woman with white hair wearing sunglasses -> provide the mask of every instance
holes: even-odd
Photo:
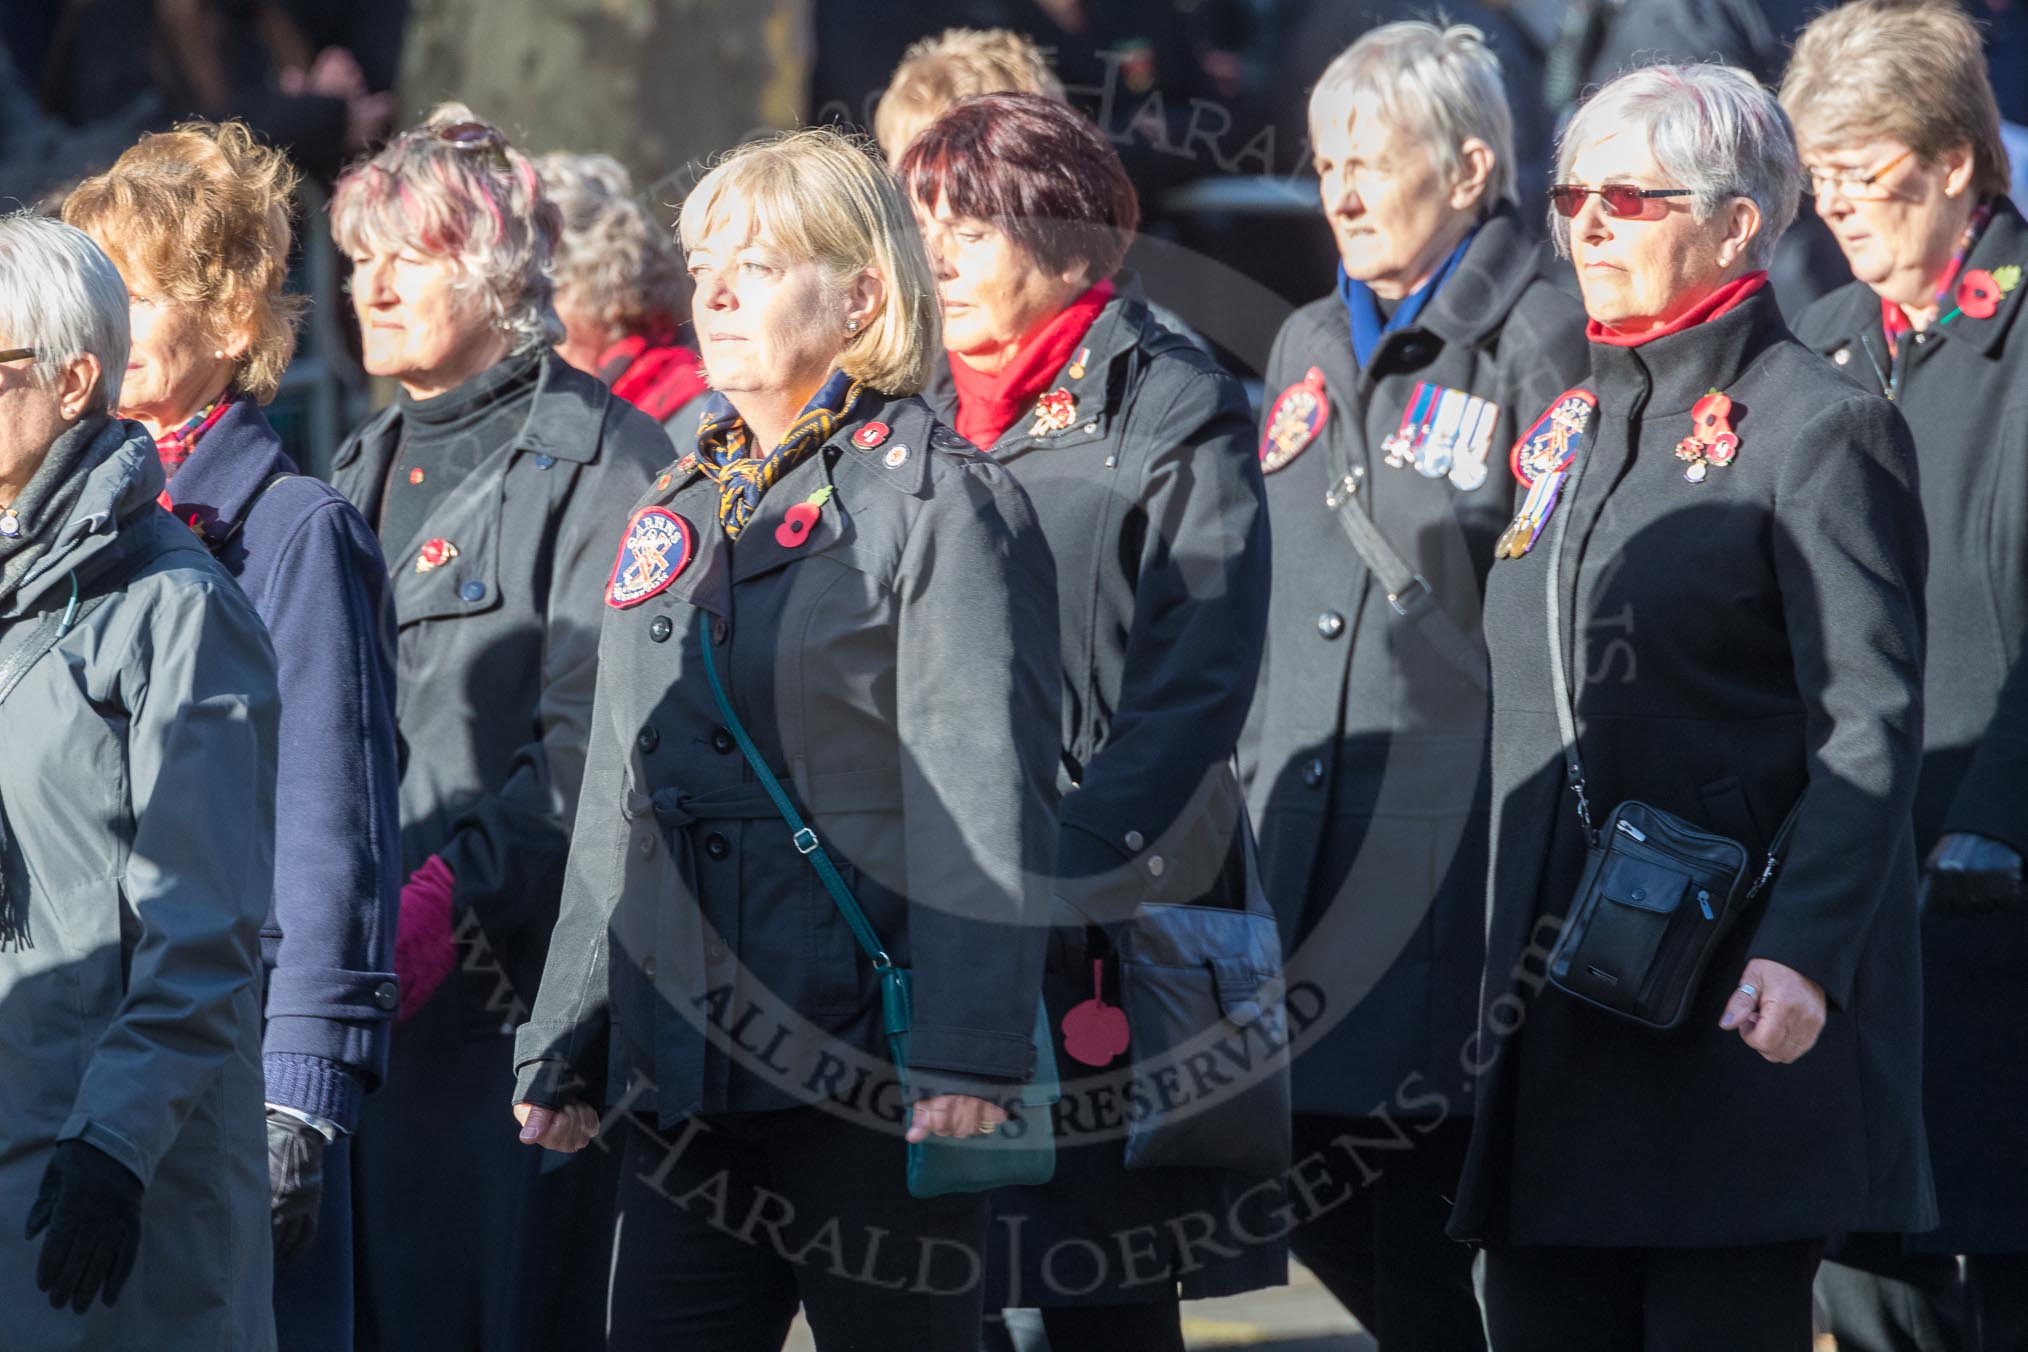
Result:
[[[1486,595],[1493,689],[1493,828],[1487,982],[1479,1037],[1467,1053],[1484,1076],[1452,1232],[1486,1245],[1483,1296],[1492,1346],[1502,1352],[1627,1348],[1807,1352],[1812,1340],[1811,1282],[1828,1236],[1856,1227],[1923,1227],[1935,1218],[1921,1116],[1915,861],[1909,816],[1921,746],[1925,541],[1907,429],[1884,397],[1858,389],[1789,334],[1764,282],[1767,257],[1796,210],[1802,174],[1788,122],[1771,96],[1741,71],[1709,65],[1640,69],[1603,87],[1565,130],[1552,191],[1554,233],[1574,263],[1590,321],[1590,374],[1514,447],[1528,494],[1498,548]]]

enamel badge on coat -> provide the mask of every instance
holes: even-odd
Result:
[[[639,510],[630,522],[619,551],[609,585],[607,603],[614,608],[627,608],[649,599],[666,588],[688,565],[694,551],[694,533],[688,521],[664,508],[652,506]]]
[[[1264,473],[1272,473],[1286,466],[1312,442],[1324,427],[1329,415],[1329,398],[1321,368],[1312,367],[1306,373],[1303,380],[1285,389],[1270,407],[1259,449],[1260,466]]]

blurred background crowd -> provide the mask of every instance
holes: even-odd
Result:
[[[1143,235],[1131,258],[1151,296],[1208,338],[1254,393],[1279,323],[1331,273],[1336,252],[1317,207],[1304,114],[1308,92],[1330,58],[1376,24],[1433,12],[1424,0],[547,0],[10,0],[0,11],[0,202],[47,205],[74,181],[109,164],[141,132],[193,116],[242,118],[297,161],[308,200],[291,289],[311,296],[310,320],[271,416],[300,463],[324,469],[341,436],[376,399],[356,363],[349,307],[335,303],[344,275],[318,207],[341,166],[446,96],[461,99],[534,151],[603,151],[624,164],[650,212],[665,223],[710,154],[761,130],[817,121],[874,131],[874,108],[909,45],[949,27],[1006,28],[1033,37],[1073,103],[1097,121],[1120,152],[1143,201]],[[1514,114],[1521,201],[1538,202],[1555,133],[1583,91],[1632,63],[1724,59],[1772,83],[1792,41],[1822,0],[1447,0],[1443,17],[1479,26],[1502,61]],[[2013,144],[2028,116],[2028,5],[2019,0],[1962,0],[1986,32],[1993,86]],[[1785,243],[1774,281],[1789,314],[1849,276],[1827,233],[1806,218]]]

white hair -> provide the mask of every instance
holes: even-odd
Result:
[[[1494,164],[1480,208],[1481,215],[1490,213],[1501,201],[1516,201],[1512,116],[1503,84],[1500,64],[1478,28],[1462,24],[1441,28],[1424,21],[1401,21],[1375,27],[1338,55],[1324,71],[1308,102],[1313,142],[1320,117],[1343,102],[1369,92],[1376,97],[1386,119],[1413,141],[1427,145],[1440,171],[1454,179],[1464,175],[1463,144],[1476,137],[1492,150]]]
[[[112,261],[83,231],[54,219],[23,211],[0,216],[0,343],[35,349],[35,372],[43,379],[55,379],[70,361],[89,353],[100,365],[99,393],[105,412],[116,411],[131,343],[126,285]]]
[[[1580,107],[1565,129],[1558,146],[1555,180],[1568,181],[1572,162],[1581,149],[1613,132],[1631,130],[1645,136],[1658,168],[1678,186],[1692,190],[1691,207],[1699,220],[1709,220],[1728,202],[1741,197],[1754,201],[1762,215],[1759,231],[1748,247],[1748,261],[1763,269],[1771,260],[1776,242],[1796,217],[1803,177],[1792,126],[1773,95],[1741,69],[1713,63],[1651,66],[1624,74],[1604,86]],[[1569,253],[1569,221],[1551,212],[1551,232],[1560,254]]]

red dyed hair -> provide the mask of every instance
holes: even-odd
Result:
[[[1097,127],[1066,104],[1028,93],[999,93],[962,99],[915,137],[902,157],[897,172],[910,196],[924,209],[933,208],[941,196],[953,214],[991,221],[1048,272],[1064,272],[1081,262],[1095,281],[1116,271],[1139,223],[1138,198],[1116,151]]]

